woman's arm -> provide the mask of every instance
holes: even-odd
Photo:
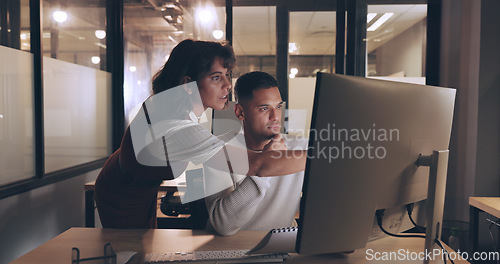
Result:
[[[220,170],[232,172],[236,174],[240,174],[250,176],[270,177],[271,176],[281,176],[299,172],[305,170],[305,166],[307,155],[307,150],[278,150],[264,151],[260,153],[256,153],[245,149],[229,145],[224,146],[228,154],[227,159],[223,148],[204,164],[205,166],[209,166]],[[231,169],[228,164],[229,159],[231,166]]]
[[[287,150],[286,144],[279,134],[274,137],[264,148],[262,152],[257,152],[247,149],[242,134],[239,134],[227,144],[212,157],[204,163],[204,165],[224,171],[231,172],[242,175],[264,177],[277,176],[281,176],[299,172],[305,170],[305,166],[307,155],[307,150]]]
[[[256,153],[247,149],[244,140],[240,140],[236,137],[242,137],[242,134],[235,134],[232,139],[226,143],[214,136],[204,128],[196,124],[178,122],[175,127],[181,127],[165,137],[165,141],[158,139],[152,143],[145,147],[144,153],[137,153],[138,162],[148,166],[166,166],[166,157],[167,155],[172,167],[173,174],[170,178],[174,177],[184,170],[188,161],[198,164],[202,163],[213,168],[242,175],[266,177],[271,176],[279,176],[304,171],[307,154],[306,150],[276,150],[279,146],[279,142],[271,142],[262,153]]]
[[[270,151],[266,151],[259,153],[248,152],[249,165],[249,169],[246,175],[249,176],[253,176],[253,175],[262,177],[279,176],[300,172],[305,170],[307,154],[307,150],[274,150]]]

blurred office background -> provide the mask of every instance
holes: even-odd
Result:
[[[468,196],[498,196],[500,191],[500,145],[499,141],[500,113],[500,35],[496,27],[500,21],[494,10],[500,10],[500,2],[492,0],[406,0],[402,1],[364,0],[347,1],[315,0],[311,1],[213,0],[2,0],[0,7],[0,218],[0,263],[9,262],[73,226],[84,226],[84,184],[95,179],[106,159],[119,145],[124,128],[134,116],[140,103],[150,95],[151,77],[165,62],[174,46],[185,38],[231,42],[237,57],[237,67],[232,74],[234,79],[245,72],[258,70],[270,73],[278,79],[282,95],[287,104],[285,126],[287,133],[306,135],[310,124],[316,72],[338,73],[457,88],[458,93],[454,125],[450,147],[451,155],[448,179],[445,218],[457,221],[468,221]],[[491,240],[486,233],[487,226],[482,224],[481,245],[482,251],[491,251]]]

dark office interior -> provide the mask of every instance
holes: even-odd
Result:
[[[84,184],[95,180],[106,159],[119,147],[125,128],[137,112],[137,107],[150,93],[152,76],[163,64],[174,46],[185,38],[230,42],[238,59],[233,79],[248,71],[260,70],[272,74],[280,82],[280,91],[291,112],[310,107],[312,102],[307,101],[313,91],[299,88],[312,83],[318,71],[375,78],[392,78],[403,81],[454,88],[457,92],[451,137],[444,219],[465,227],[469,221],[469,197],[500,197],[500,31],[496,28],[500,23],[500,2],[495,0],[351,0],[344,1],[230,0],[2,0],[0,6],[0,168],[0,263],[8,263],[72,227],[86,227]],[[488,216],[480,216],[479,221],[479,251],[493,251],[500,238],[498,227],[492,227],[493,241],[490,236]],[[309,108],[300,120],[289,115],[287,129],[292,132],[307,128],[311,121]],[[376,27],[375,21],[387,15],[386,22]],[[96,213],[94,220],[98,228],[100,224]]]

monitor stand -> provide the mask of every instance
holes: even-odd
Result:
[[[417,166],[429,166],[429,174],[428,191],[427,200],[426,225],[425,252],[432,252],[435,244],[435,240],[441,238],[442,221],[444,208],[444,204],[446,185],[447,172],[449,152],[447,149],[442,151],[433,151],[433,154],[429,156],[419,156],[417,162]],[[424,264],[429,263],[430,259],[424,259]]]

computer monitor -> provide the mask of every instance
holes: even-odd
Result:
[[[415,165],[419,155],[430,155],[437,151],[432,157],[442,159],[447,164],[447,154],[450,138],[455,97],[455,89],[379,80],[335,74],[318,73],[317,77],[307,161],[300,210],[299,229],[295,250],[300,254],[316,254],[349,251],[365,247],[371,231],[376,210],[395,207],[417,202],[428,198],[429,168]],[[434,233],[429,241],[433,242],[434,236],[438,236],[444,203],[444,184],[442,177],[438,183],[438,188],[433,182],[429,196],[437,206],[429,205],[427,213],[431,222],[427,229]],[[438,173],[432,168],[434,178],[437,174],[446,175],[446,166],[441,166]]]

